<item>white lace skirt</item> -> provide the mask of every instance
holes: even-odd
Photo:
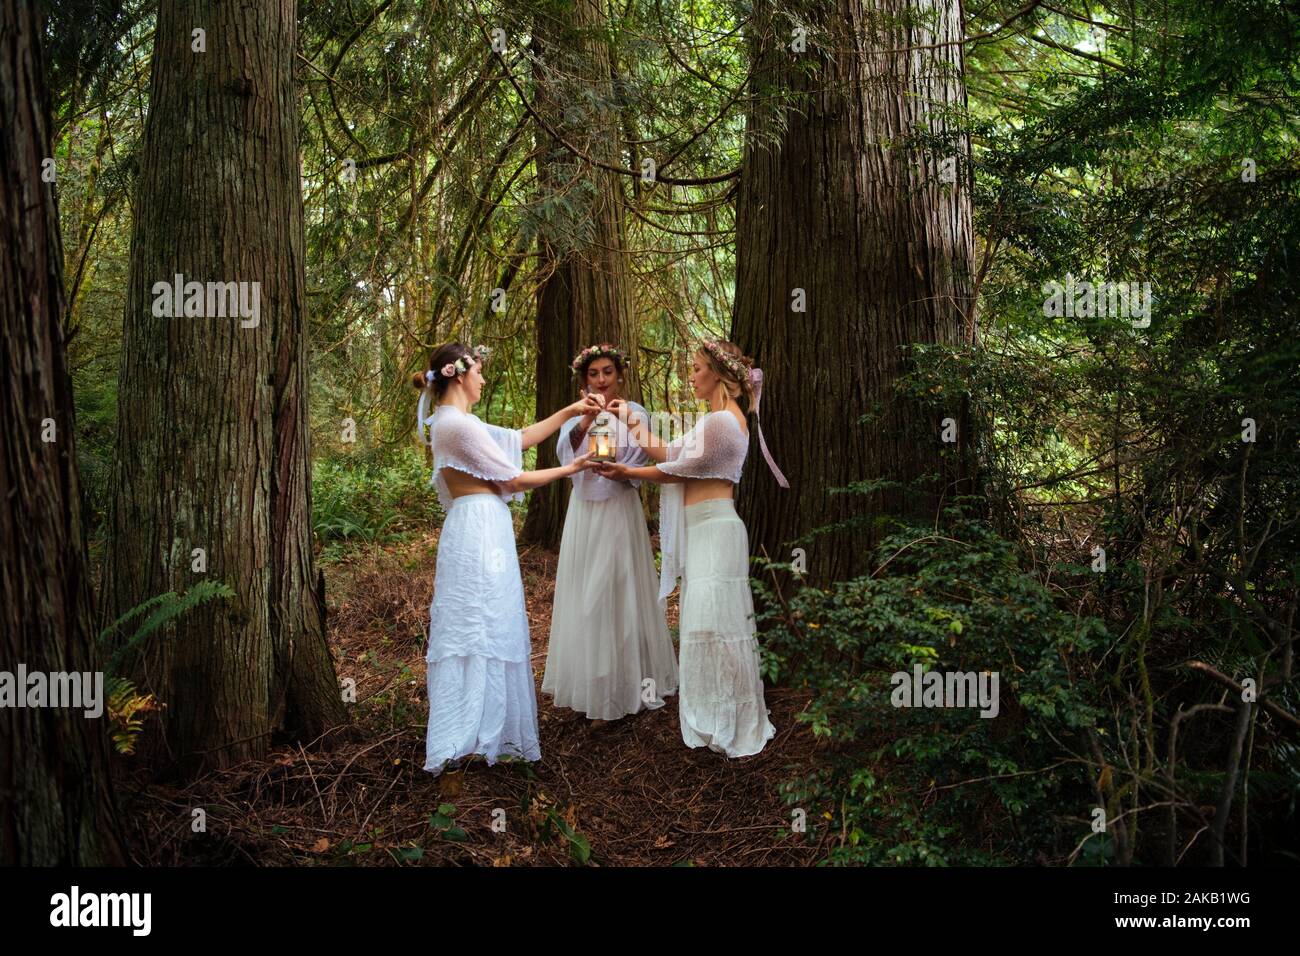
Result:
[[[733,758],[757,754],[775,734],[765,705],[749,577],[747,532],[730,499],[713,499],[685,507],[685,558],[680,610],[680,672],[679,713],[683,741],[692,748],[704,746]]]
[[[663,697],[677,692],[677,665],[669,631],[657,596],[658,578],[640,499],[633,487],[625,487],[606,501],[591,502],[571,494],[560,548],[546,666],[541,691],[552,696],[554,705],[583,712],[588,718],[610,720],[664,705]]]
[[[449,508],[439,539],[426,663],[429,704],[425,769],[438,774],[447,762],[471,754],[482,754],[490,765],[503,755],[538,761],[540,752],[529,628],[510,512],[505,502],[496,494],[486,493],[458,497]]]

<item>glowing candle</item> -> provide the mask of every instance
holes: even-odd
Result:
[[[602,413],[597,419],[589,434],[589,449],[591,460],[599,462],[609,462],[615,459],[615,448],[611,429],[608,424],[608,417]]]

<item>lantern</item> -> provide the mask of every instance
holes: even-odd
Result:
[[[616,447],[612,431],[608,423],[608,416],[602,413],[596,420],[588,435],[588,449],[590,453],[590,460],[594,462],[613,462],[616,457]]]

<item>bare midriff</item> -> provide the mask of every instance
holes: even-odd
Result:
[[[495,483],[473,476],[452,468],[442,468],[441,473],[453,498],[459,498],[466,495],[482,493],[499,494],[499,489]]]
[[[685,482],[684,503],[687,506],[707,500],[718,499],[732,499],[734,494],[734,483],[724,479],[691,479]]]

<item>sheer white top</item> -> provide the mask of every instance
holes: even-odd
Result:
[[[725,410],[704,414],[692,429],[667,445],[668,459],[656,466],[664,473],[695,479],[718,479],[739,483],[748,449],[748,435],[733,414]],[[684,483],[672,483],[663,485],[660,498],[660,545],[662,560],[659,600],[664,603],[681,576],[685,542]]]
[[[442,468],[452,468],[481,479],[494,482],[509,481],[522,473],[522,432],[485,423],[476,416],[462,411],[451,405],[441,405],[422,423],[428,426],[434,460],[433,477],[442,507],[447,510],[454,499],[442,474]],[[500,492],[502,499],[508,502],[523,500],[523,492]]]

